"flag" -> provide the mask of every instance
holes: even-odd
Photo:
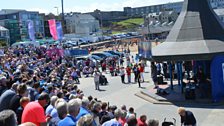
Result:
[[[28,23],[28,29],[29,37],[31,41],[35,41],[35,36],[34,25],[32,20],[29,20]]]
[[[50,32],[54,40],[58,40],[57,30],[56,26],[56,22],[55,19],[50,19],[52,20],[48,20]]]
[[[63,37],[63,31],[61,22],[56,22],[57,32],[58,40],[61,41]]]

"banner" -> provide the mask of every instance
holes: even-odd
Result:
[[[152,55],[151,50],[151,42],[138,42],[138,53],[140,57],[147,59],[151,59]]]
[[[55,19],[50,19],[52,20],[48,20],[50,32],[54,40],[58,40],[57,30],[56,26],[56,22]]]
[[[61,22],[56,22],[57,34],[59,42],[60,41],[62,41],[63,37],[63,31]]]
[[[34,25],[32,20],[29,20],[28,23],[28,31],[30,40],[34,42],[35,40],[35,36]]]
[[[85,56],[89,54],[89,51],[85,49],[73,49],[71,50],[64,50],[64,55],[67,56],[77,56],[75,57],[81,56]]]

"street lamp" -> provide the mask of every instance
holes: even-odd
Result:
[[[57,15],[58,17],[59,13],[58,7],[53,7],[57,9]]]

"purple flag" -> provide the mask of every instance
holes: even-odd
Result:
[[[28,23],[28,27],[29,37],[31,41],[35,41],[35,36],[34,25],[32,20],[29,20]]]
[[[61,22],[56,22],[57,33],[58,39],[60,42],[62,40],[63,36],[63,31]]]

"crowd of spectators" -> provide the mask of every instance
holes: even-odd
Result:
[[[151,120],[147,121],[146,115],[137,115],[132,107],[127,110],[125,105],[118,107],[115,105],[109,105],[109,103],[101,101],[91,96],[86,97],[83,91],[79,89],[76,83],[80,83],[79,78],[84,74],[87,78],[86,73],[82,72],[81,67],[88,67],[94,69],[90,76],[94,73],[94,79],[97,74],[93,72],[95,71],[100,73],[105,71],[103,64],[110,64],[105,66],[112,66],[116,67],[119,63],[118,59],[113,59],[109,61],[106,60],[102,61],[101,65],[94,64],[89,60],[79,63],[75,58],[59,56],[55,55],[54,59],[47,55],[46,54],[47,48],[43,47],[35,47],[29,46],[27,47],[6,48],[4,51],[5,55],[0,58],[0,126],[13,126],[17,125],[26,126],[76,126],[132,126],[157,126],[159,125],[157,120]],[[102,66],[102,71],[100,72],[98,66]],[[58,48],[53,45],[48,48]],[[139,70],[143,69],[139,64]],[[126,62],[131,62],[129,58]],[[126,66],[130,67],[130,63]],[[126,70],[128,74],[127,68]]]

